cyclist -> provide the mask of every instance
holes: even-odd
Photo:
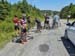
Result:
[[[50,28],[49,19],[50,19],[48,15],[46,13],[45,17],[44,26],[44,28]]]
[[[31,23],[30,16],[28,16],[27,19],[28,27],[28,31],[31,27]]]
[[[18,36],[19,30],[19,20],[17,16],[15,15],[13,20],[15,32],[16,34],[16,36]]]
[[[56,14],[55,16],[54,14],[53,23],[53,28],[56,27],[58,27],[58,25],[60,21],[60,17]]]
[[[21,42],[23,43],[28,41],[26,39],[27,35],[27,25],[26,18],[24,17],[20,20],[21,26]]]
[[[37,23],[37,31],[41,32],[41,21],[37,18],[35,18],[35,22]]]
[[[69,19],[71,18],[71,15],[68,15],[67,18],[67,23],[69,23]]]

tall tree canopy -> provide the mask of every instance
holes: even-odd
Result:
[[[29,4],[28,4],[26,0],[23,0],[18,2],[14,4],[9,3],[8,0],[0,0],[0,20],[4,20],[9,17],[10,18],[11,18],[15,15],[18,15],[19,18],[22,14],[23,13],[27,13],[25,14],[35,17],[39,17],[37,16],[42,17],[42,13],[41,15],[39,8],[38,10],[36,7]]]
[[[67,15],[71,15],[71,18],[75,18],[75,5],[71,3],[69,6],[66,6],[61,10],[60,15],[61,18],[67,18]]]

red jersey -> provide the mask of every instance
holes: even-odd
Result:
[[[14,24],[17,25],[19,24],[19,21],[17,17],[16,16],[13,20]]]

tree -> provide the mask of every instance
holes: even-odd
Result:
[[[61,10],[60,15],[61,18],[67,18],[67,15],[71,15],[71,18],[75,18],[74,14],[75,16],[75,5],[71,3],[70,5],[66,6]]]
[[[8,0],[0,0],[0,20],[5,20],[7,17],[12,18],[13,18],[14,15],[17,15],[18,17],[22,16],[22,13],[24,13],[31,16],[36,17],[42,17],[42,14],[38,8],[35,7],[37,6],[33,6],[29,4],[28,4],[27,0],[22,0],[14,4],[12,4],[8,3]],[[10,18],[9,20],[11,20]]]
[[[9,6],[10,4],[6,1],[8,0],[1,0],[0,3],[0,20],[5,20],[5,17],[6,19],[9,14],[10,8],[9,10],[10,7]]]

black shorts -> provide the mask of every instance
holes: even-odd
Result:
[[[48,24],[49,24],[49,21],[46,21],[43,23]]]
[[[18,25],[16,26],[15,24],[14,28],[15,30],[19,30],[19,26]]]
[[[22,29],[21,32],[26,33],[27,31],[27,29]]]

